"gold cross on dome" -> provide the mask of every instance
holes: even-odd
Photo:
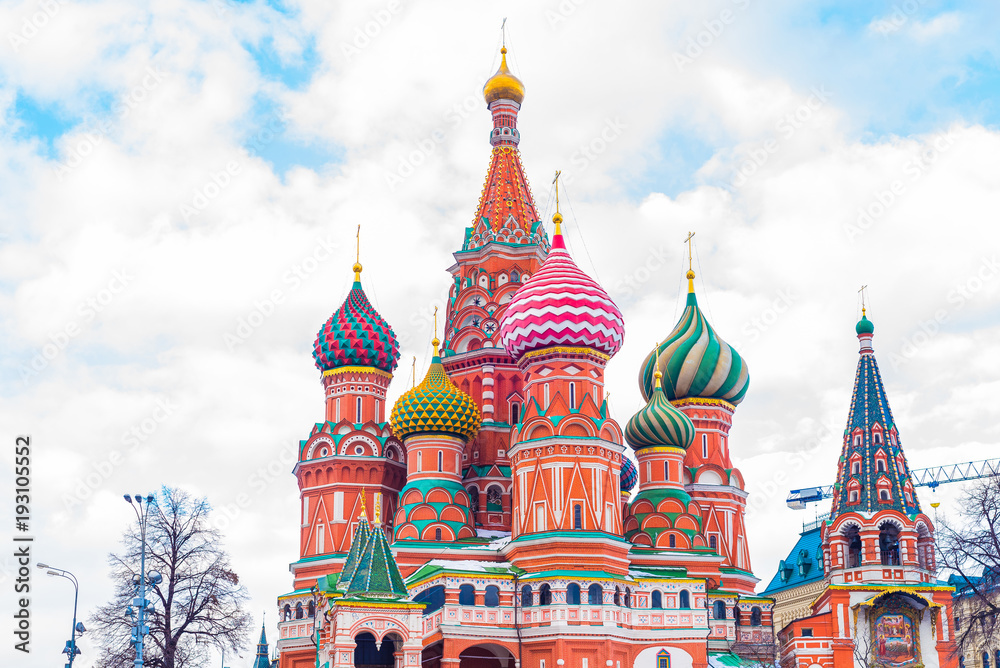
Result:
[[[692,231],[688,235],[684,242],[688,244],[689,256],[689,271],[693,270],[692,251],[692,240],[696,233]]]
[[[868,285],[862,285],[858,292],[861,296],[862,306],[862,316],[864,317],[866,313],[865,300],[865,290],[867,289]]]

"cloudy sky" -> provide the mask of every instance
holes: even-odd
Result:
[[[788,488],[833,482],[857,357],[858,288],[867,284],[878,360],[913,468],[998,456],[1000,379],[1000,129],[999,16],[990,2],[730,0],[628,4],[577,0],[495,3],[412,1],[247,3],[231,1],[28,0],[0,5],[0,431],[10,454],[16,434],[32,435],[34,559],[72,570],[81,579],[81,616],[110,596],[105,557],[134,516],[120,496],[172,484],[209,497],[226,529],[228,550],[252,595],[256,621],[290,585],[287,564],[297,558],[297,490],[288,453],[323,414],[322,390],[309,352],[318,327],[343,300],[352,278],[355,227],[361,223],[365,290],[403,341],[403,360],[427,367],[432,312],[450,282],[446,271],[475,210],[488,162],[490,118],[480,95],[483,82],[498,66],[501,19],[507,17],[511,66],[528,87],[520,118],[522,155],[538,206],[549,220],[551,174],[564,170],[568,243],[580,266],[599,279],[626,314],[626,345],[607,369],[614,416],[623,423],[642,404],[635,380],[640,360],[681,313],[686,232],[696,231],[697,291],[713,325],[750,363],[752,388],[736,413],[730,448],[753,493],[749,521],[753,566],[765,585],[813,511],[790,511],[783,504]],[[38,574],[34,581],[34,650],[27,661],[3,641],[0,663],[24,666],[54,665],[70,622],[70,584]],[[10,626],[14,561],[0,556],[0,606]],[[951,512],[959,484],[934,493]],[[13,524],[12,493],[3,494],[0,514]],[[9,453],[0,465],[9,484],[14,460]],[[96,654],[84,636],[82,667]]]

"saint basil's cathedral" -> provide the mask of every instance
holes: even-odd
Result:
[[[928,567],[930,521],[919,513],[891,421],[879,423],[883,447],[872,454],[868,430],[864,448],[846,449],[840,467],[873,466],[877,458],[898,473],[838,478],[850,518],[836,521],[823,536],[822,567],[836,582],[817,604],[817,638],[835,649],[815,649],[791,626],[773,628],[774,597],[756,594],[744,517],[748,493],[730,457],[729,432],[736,409],[749,388],[748,364],[713,329],[698,305],[690,268],[685,310],[638,370],[639,391],[647,404],[622,425],[609,413],[603,371],[625,341],[623,315],[603,288],[577,266],[564,243],[557,203],[551,240],[539,216],[520,159],[517,119],[526,90],[507,67],[504,47],[499,70],[483,87],[492,122],[490,164],[478,206],[450,269],[452,279],[440,341],[435,333],[432,362],[424,377],[389,407],[385,397],[399,358],[397,335],[365,296],[359,262],[348,297],[319,330],[313,353],[325,393],[325,416],[301,443],[295,473],[301,494],[299,559],[291,564],[293,590],[278,597],[279,668],[321,667],[470,668],[698,668],[773,663],[776,631],[782,631],[782,668],[844,666],[844,608],[883,570],[877,567],[880,518],[865,513],[886,487],[893,496],[888,515],[902,559],[891,571],[894,583],[932,587]],[[947,640],[946,616],[919,613],[919,620]],[[938,606],[939,596],[918,595],[892,605]],[[863,566],[852,568],[860,539]],[[871,402],[856,406],[867,417]]]

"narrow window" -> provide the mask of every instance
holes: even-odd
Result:
[[[325,550],[325,528],[323,524],[318,524],[316,530],[316,554],[322,554]]]
[[[713,615],[714,619],[718,620],[722,620],[726,619],[726,611],[725,604],[722,600],[718,600],[713,603]]]
[[[581,590],[579,584],[575,583],[570,583],[567,587],[567,604],[574,605],[579,605],[581,600]]]
[[[579,503],[574,506],[574,529],[582,530],[582,507]]]
[[[418,452],[417,455],[417,472],[421,472],[422,470],[422,452]]]
[[[686,590],[681,590],[679,597],[679,607],[682,609],[690,609],[690,593]]]
[[[714,535],[710,535],[709,539],[710,547],[713,551],[717,550],[717,536],[713,534]]]
[[[879,472],[883,472],[886,470],[885,461],[881,459],[877,460],[877,471]]]
[[[703,459],[707,459],[708,455],[707,434],[702,434],[702,455]]]
[[[676,548],[676,537],[674,534],[670,534],[672,535],[669,535],[669,547],[672,548]]]
[[[381,419],[381,415],[380,400],[376,399],[375,402],[375,421],[380,423]]]
[[[651,595],[651,608],[656,609],[662,609],[662,594],[659,590],[654,590]]]
[[[511,424],[515,424],[519,423],[520,413],[520,407],[519,403],[512,403],[511,408]]]
[[[438,472],[443,472],[443,451],[439,451],[438,454]]]
[[[336,401],[335,420],[338,423],[341,419],[341,399],[337,397]]]
[[[575,410],[576,406],[576,382],[570,382],[569,386],[570,408]]]
[[[544,408],[548,409],[549,403],[549,386],[547,383],[543,385],[543,400]]]
[[[361,397],[357,397],[356,402],[356,416],[357,414],[356,420],[357,424],[362,422],[362,401]]]
[[[442,531],[440,528],[436,528],[435,531],[435,540],[439,542],[441,541],[442,537]]]
[[[669,461],[664,461],[664,480],[669,482],[670,480],[670,470]]]

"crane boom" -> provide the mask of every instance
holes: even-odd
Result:
[[[915,486],[926,486],[932,489],[943,483],[958,482],[971,480],[1000,475],[1000,459],[991,459],[911,470],[910,474]],[[807,504],[833,498],[833,486],[829,485],[791,490],[786,500],[786,505],[793,509],[804,509]]]

